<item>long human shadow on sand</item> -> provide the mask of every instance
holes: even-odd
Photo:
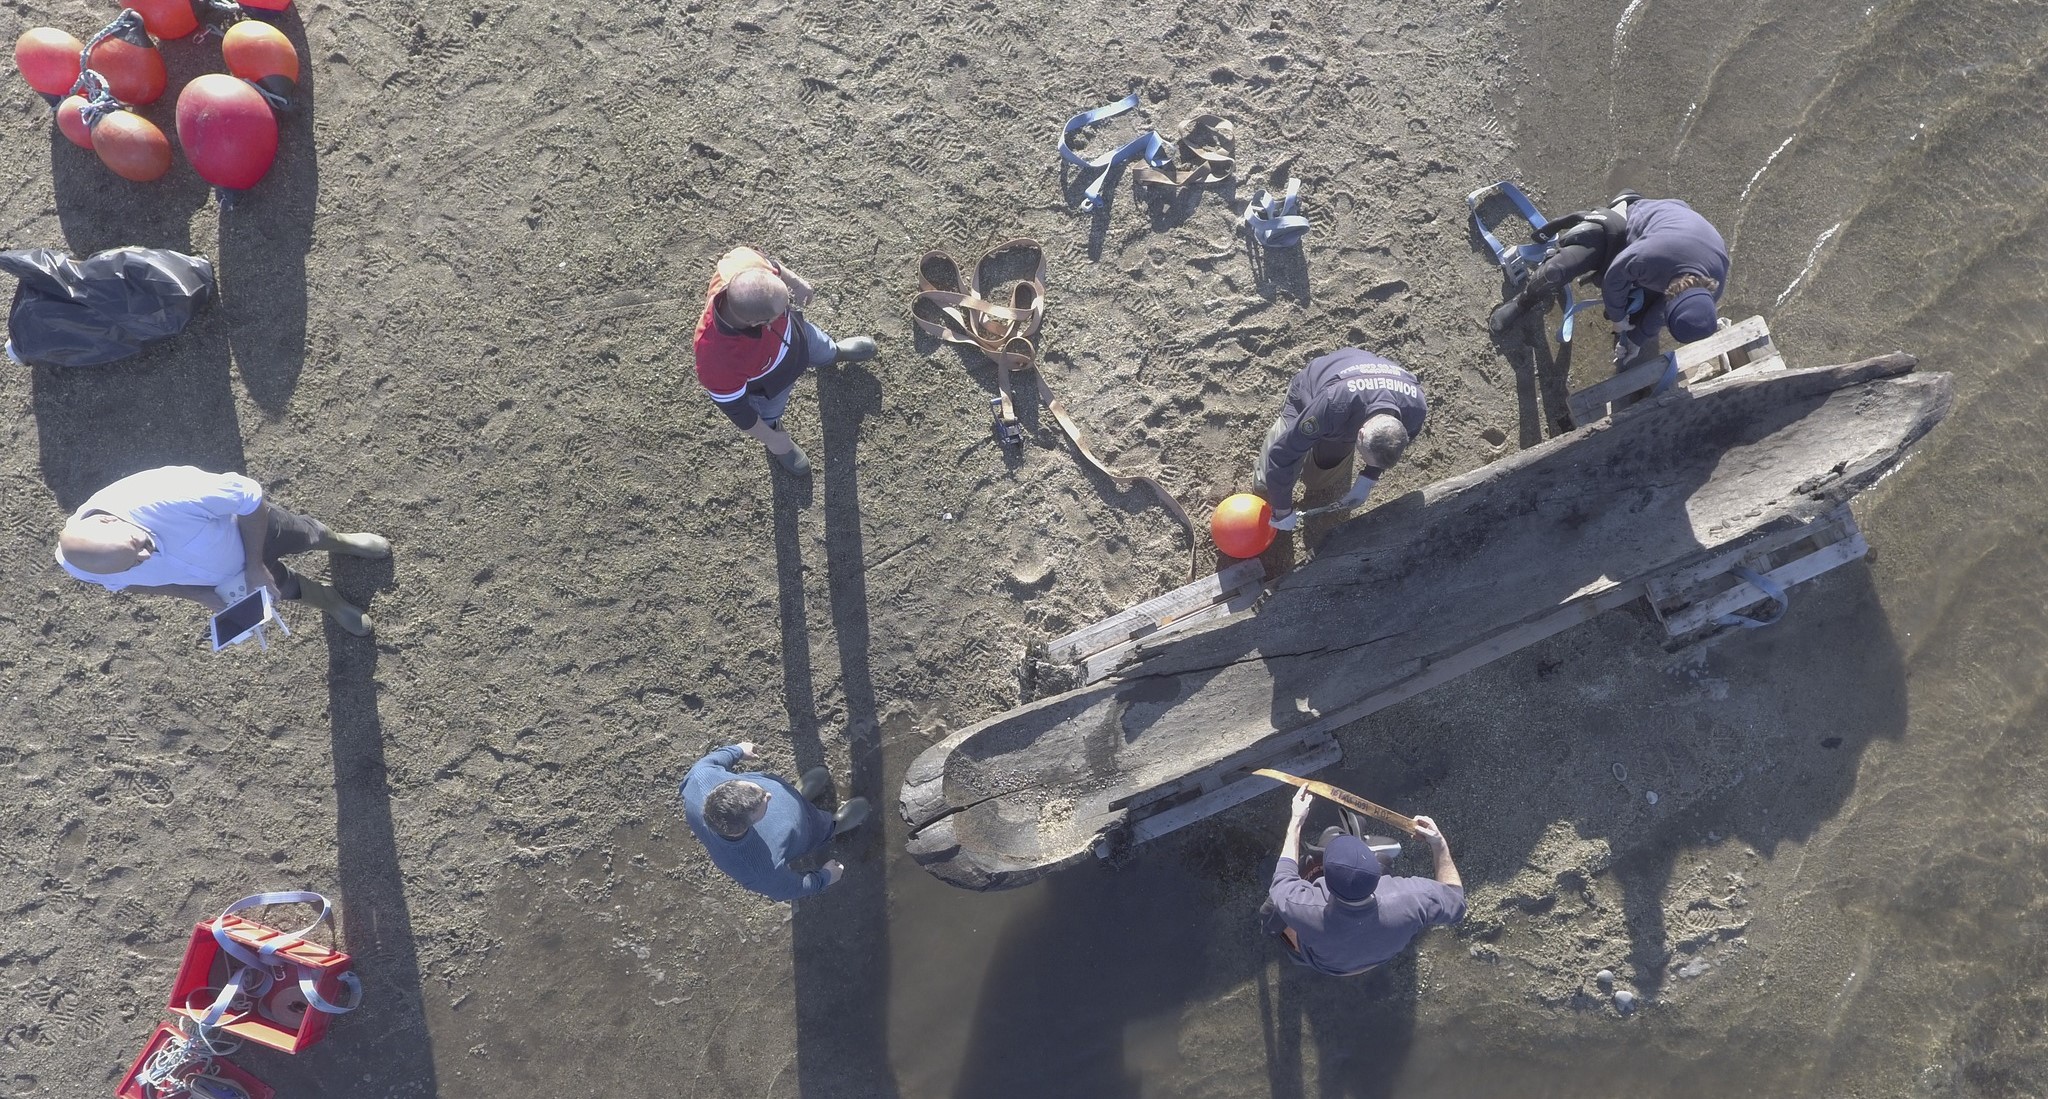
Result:
[[[397,841],[376,678],[379,651],[374,639],[347,635],[323,615],[321,619],[329,652],[328,705],[336,788],[336,829],[342,941],[363,984],[363,1009],[337,1025],[348,1040],[324,1042],[303,1054],[266,1062],[258,1074],[278,1087],[280,1095],[327,1095],[343,1079],[350,1094],[386,1096],[437,1096],[438,1084],[426,1019],[421,968],[406,895],[401,851]],[[392,586],[392,562],[334,557],[332,577],[345,596],[364,606],[366,592]]]
[[[220,308],[228,322],[234,358],[249,396],[270,417],[282,415],[288,408],[306,362],[308,315],[307,257],[310,251],[318,193],[318,166],[313,136],[316,104],[316,67],[304,64],[292,112],[279,118],[279,150],[270,171],[255,187],[226,199],[219,215],[218,270],[221,286]],[[267,19],[286,35],[303,59],[312,57],[298,10],[289,8]]]
[[[1496,348],[1508,362],[1514,374],[1518,414],[1518,445],[1525,449],[1571,429],[1568,404],[1574,344],[1561,344],[1554,351],[1548,335],[1548,325],[1556,320],[1554,309],[1493,340]]]
[[[862,419],[880,407],[881,387],[874,375],[856,363],[818,371],[817,401],[824,442],[813,476],[823,487],[826,571],[850,762],[844,796],[864,796],[874,807],[864,827],[833,842],[830,855],[846,864],[846,876],[822,894],[796,902],[791,915],[799,1093],[808,1098],[880,1099],[898,1094],[888,1056],[886,999],[889,973],[884,829],[884,784],[878,707],[871,674],[857,447]],[[810,502],[809,483],[800,483],[774,471],[773,510],[783,651],[785,704],[791,723],[791,745],[798,770],[829,763],[817,708],[797,510]]]

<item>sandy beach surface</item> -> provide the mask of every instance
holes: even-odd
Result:
[[[2040,15],[1984,0],[1768,11],[1755,3],[1499,4],[1496,0],[1102,5],[649,3],[612,8],[303,1],[280,20],[308,68],[272,174],[226,209],[182,161],[157,185],[124,184],[62,138],[18,77],[0,114],[0,245],[90,251],[133,243],[212,257],[221,298],[186,334],[134,361],[97,370],[10,369],[0,489],[0,716],[0,1096],[104,1096],[156,1024],[191,926],[247,892],[309,886],[336,897],[367,1000],[308,1053],[237,1058],[285,1096],[1080,1096],[1657,1095],[2028,1096],[2048,1091],[2043,892],[2043,445]],[[1290,970],[1252,925],[1286,813],[1273,794],[1157,843],[1122,870],[1085,865],[1013,894],[978,896],[943,886],[907,859],[893,801],[905,766],[930,742],[1018,703],[1023,649],[1185,581],[1191,545],[1150,493],[1086,470],[1025,383],[1023,448],[1006,455],[988,430],[993,367],[914,333],[908,313],[921,254],[1036,236],[1049,257],[1043,375],[1108,460],[1159,479],[1192,515],[1243,489],[1287,378],[1318,353],[1355,343],[1407,364],[1429,388],[1430,426],[1380,491],[1400,494],[1550,436],[1570,380],[1557,360],[1495,345],[1480,326],[1501,285],[1465,218],[1468,190],[1520,177],[1557,213],[1628,187],[1691,199],[1727,232],[1738,264],[1723,315],[1767,314],[1795,367],[1905,349],[1958,378],[1950,424],[1859,508],[1877,555],[1813,583],[1781,626],[1676,656],[1647,612],[1623,609],[1347,729],[1331,781],[1444,824],[1470,887],[1470,918],[1379,975],[1347,984]],[[305,559],[376,616],[375,638],[358,640],[289,607],[294,636],[266,652],[207,653],[196,607],[71,582],[49,557],[64,512],[119,475],[172,462],[246,471],[292,508],[393,539],[391,562]],[[835,335],[873,334],[882,355],[801,381],[787,422],[818,471],[793,481],[714,409],[693,377],[688,344],[712,262],[740,242],[764,247],[818,286],[810,318]],[[786,774],[820,762],[877,808],[872,826],[836,844],[847,879],[794,907],[761,902],[714,871],[682,823],[674,784],[706,748],[749,738]],[[1091,134],[1087,152],[1213,110],[1236,124],[1234,183],[1147,199],[1123,177],[1091,216],[1053,150],[1062,120],[1136,90],[1144,106]],[[1293,176],[1314,226],[1301,250],[1255,250],[1233,222],[1251,192]],[[12,4],[0,27],[96,28],[111,8]],[[172,85],[219,66],[216,44],[170,43]],[[1313,554],[1315,528],[1273,551],[1276,568]]]

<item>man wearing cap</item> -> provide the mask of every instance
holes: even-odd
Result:
[[[1339,468],[1356,453],[1360,472],[1350,490],[1336,505],[1346,508],[1362,505],[1379,477],[1402,457],[1409,443],[1421,430],[1427,414],[1427,400],[1417,377],[1386,358],[1360,348],[1346,348],[1318,358],[1291,378],[1283,408],[1266,435],[1254,479],[1255,489],[1272,507],[1271,526],[1293,531],[1300,521],[1293,504],[1294,487],[1308,461],[1324,475]]]
[[[1339,834],[1326,843],[1321,877],[1308,881],[1299,874],[1301,832],[1315,795],[1303,788],[1295,795],[1285,839],[1261,915],[1265,930],[1284,939],[1294,960],[1312,969],[1340,977],[1366,973],[1398,955],[1416,936],[1431,926],[1456,924],[1466,915],[1463,884],[1443,836],[1429,816],[1415,816],[1419,831],[1431,847],[1435,862],[1434,880],[1385,874],[1392,861],[1355,834]]]
[[[860,825],[869,811],[865,798],[851,798],[830,814],[813,803],[834,789],[828,769],[821,766],[809,769],[795,786],[776,774],[735,769],[745,762],[759,762],[752,742],[742,742],[712,751],[693,766],[680,787],[687,823],[719,868],[745,888],[781,902],[821,892],[841,878],[845,868],[837,859],[827,861],[817,871],[799,872],[788,865],[819,850],[836,837]]]
[[[375,533],[334,533],[318,520],[285,509],[267,497],[262,485],[238,473],[214,473],[190,466],[170,466],[140,472],[121,479],[93,494],[71,515],[60,533],[55,559],[70,576],[114,591],[143,590],[194,600],[215,613],[225,608],[228,595],[269,588],[275,598],[303,601],[326,612],[342,629],[359,636],[370,634],[374,624],[366,613],[345,601],[335,589],[285,567],[281,556],[319,550],[366,558],[390,557],[390,543]]]
[[[705,307],[694,333],[695,374],[716,404],[739,429],[761,441],[783,469],[800,478],[812,470],[807,456],[782,428],[781,421],[795,383],[808,367],[871,359],[878,351],[875,340],[864,335],[836,341],[797,312],[814,296],[808,281],[752,248],[739,247],[720,259],[709,285]]]
[[[1551,221],[1536,234],[1538,239],[1554,239],[1558,247],[1535,269],[1519,293],[1494,311],[1487,324],[1497,334],[1505,331],[1532,310],[1540,311],[1559,288],[1584,275],[1601,281],[1603,312],[1613,326],[1617,342],[1615,360],[1617,370],[1656,353],[1660,330],[1667,329],[1680,344],[1710,336],[1717,327],[1717,307],[1727,281],[1729,258],[1725,242],[1713,225],[1682,200],[1644,199],[1632,192],[1623,192],[1606,208],[1579,212]]]

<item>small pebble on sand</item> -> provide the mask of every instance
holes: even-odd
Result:
[[[1619,1012],[1626,1014],[1632,1011],[1636,1001],[1636,994],[1624,989],[1614,992],[1614,1003]]]
[[[1603,969],[1596,974],[1596,982],[1603,987],[1611,987],[1615,979],[1615,974],[1610,969]]]
[[[1646,791],[1645,795],[1647,803],[1654,806],[1659,802],[1660,798],[1659,794],[1654,791]]]

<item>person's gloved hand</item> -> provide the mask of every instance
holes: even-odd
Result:
[[[1641,345],[1631,340],[1627,334],[1617,333],[1615,344],[1613,363],[1617,372],[1634,362],[1639,356],[1642,349]]]
[[[1340,507],[1353,508],[1361,505],[1365,502],[1376,483],[1375,477],[1359,476],[1353,486],[1339,502]]]
[[[1269,524],[1276,529],[1286,531],[1292,531],[1296,529],[1299,523],[1299,514],[1291,509],[1273,512]]]

